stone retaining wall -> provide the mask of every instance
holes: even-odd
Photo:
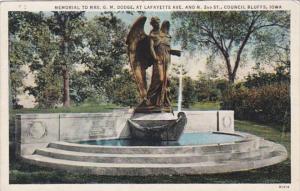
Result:
[[[131,117],[132,114],[124,110],[117,110],[110,113],[66,113],[44,114],[16,114],[16,142],[18,154],[23,155],[31,154],[38,148],[44,147],[49,143],[55,141],[68,141],[72,142],[81,140],[102,139],[123,138],[127,138],[130,136],[129,129],[127,125],[127,119]],[[188,121],[184,132],[188,133],[195,132],[212,132],[217,131],[229,133],[234,133],[234,111],[185,111]]]

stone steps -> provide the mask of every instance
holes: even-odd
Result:
[[[222,152],[218,152],[211,154],[194,153],[172,154],[118,154],[96,153],[91,153],[79,152],[50,148],[37,149],[34,154],[49,157],[59,159],[90,162],[105,163],[109,162],[114,163],[190,163],[197,162],[218,161],[248,158],[265,156],[275,149],[272,147],[266,147],[258,150],[242,152],[230,152],[226,153]]]
[[[243,134],[243,140],[234,142],[221,144],[201,145],[171,146],[110,146],[88,145],[65,142],[54,142],[49,144],[47,148],[36,149],[34,154],[22,156],[23,160],[35,165],[74,172],[102,175],[115,175],[138,176],[156,175],[203,174],[221,173],[254,169],[279,163],[287,158],[287,151],[283,146],[260,138],[249,134]]]
[[[23,156],[24,160],[32,164],[64,170],[72,172],[76,172],[93,174],[104,175],[127,175],[131,176],[150,175],[160,175],[193,174],[206,174],[227,172],[248,170],[262,167],[278,163],[286,159],[287,155],[285,148],[277,144],[273,144],[273,148],[274,150],[259,156],[240,158],[218,161],[213,161],[195,162],[191,161],[183,163],[135,163],[127,162],[129,163],[113,162],[91,162],[59,159],[37,154]]]

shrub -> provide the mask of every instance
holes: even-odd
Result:
[[[289,83],[276,83],[274,84],[266,85],[259,87],[251,88],[247,88],[243,86],[237,88],[233,88],[227,91],[223,96],[223,101],[221,107],[223,109],[231,109],[235,111],[235,117],[238,119],[253,120],[258,122],[269,123],[274,123],[285,126],[285,131],[290,131],[290,94]]]

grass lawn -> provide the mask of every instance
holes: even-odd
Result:
[[[259,169],[247,171],[212,175],[203,175],[163,176],[148,176],[144,177],[140,176],[135,177],[123,176],[101,176],[75,173],[71,173],[63,171],[53,170],[49,168],[44,168],[27,164],[15,158],[13,154],[13,149],[11,146],[10,151],[10,173],[9,178],[11,184],[28,184],[67,183],[290,183],[291,179],[290,171],[291,169],[290,157],[287,160],[279,164]],[[268,125],[264,125],[252,122],[235,120],[235,129],[238,131],[242,131],[251,133],[265,138],[266,139],[279,143],[285,146],[290,154],[290,133],[282,134],[277,130]],[[99,107],[85,106],[67,109],[44,110],[44,112],[96,112],[107,111],[117,107],[114,104],[109,106],[103,106]],[[218,109],[218,104],[208,103],[203,104],[195,104],[192,109],[197,108]],[[28,110],[24,109],[20,111],[11,111],[11,117],[16,113],[22,113],[41,112],[41,110]]]
[[[195,110],[219,110],[220,108],[220,103],[218,102],[198,102],[194,103],[193,105],[191,105],[190,109]]]
[[[219,110],[220,108],[220,102],[196,102],[189,106],[188,110]],[[174,110],[177,110],[177,103],[173,103],[172,105]],[[185,109],[184,107],[183,109]]]

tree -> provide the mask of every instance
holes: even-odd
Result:
[[[41,15],[39,14],[28,12],[9,12],[8,16],[9,20],[9,72],[10,76],[9,80],[10,92],[10,105],[14,108],[19,107],[17,96],[22,92],[23,88],[23,80],[26,76],[26,73],[22,69],[22,67],[27,65],[31,62],[34,50],[33,45],[28,41],[27,34],[30,34],[30,25],[34,25],[40,21]]]
[[[24,41],[24,44],[30,45],[32,49],[21,49],[21,53],[25,55],[30,69],[35,74],[35,86],[31,87],[26,87],[24,91],[29,91],[29,94],[34,95],[36,100],[41,107],[52,107],[57,104],[59,104],[62,99],[64,106],[68,107],[70,105],[69,86],[69,75],[73,69],[73,65],[77,63],[80,59],[80,52],[78,48],[82,41],[81,42],[82,37],[80,31],[83,24],[83,12],[54,12],[42,13],[44,12],[34,13],[21,12],[17,14],[19,18],[24,18],[24,23],[21,27],[14,22],[11,22],[12,28],[22,28],[24,32],[19,34],[19,38],[14,44]],[[25,59],[18,58],[19,62]],[[64,93],[60,93],[62,89]]]
[[[273,33],[266,34],[264,31],[273,28],[277,30],[271,30],[276,33],[282,33],[281,28],[289,28],[289,13],[282,11],[250,11],[234,12],[172,12],[172,19],[176,26],[176,33],[175,38],[177,42],[181,42],[182,48],[187,49],[192,51],[197,50],[201,50],[205,51],[209,54],[218,56],[223,59],[226,66],[228,79],[230,83],[234,83],[238,69],[243,59],[246,59],[247,54],[243,54],[246,48],[251,48],[254,44],[258,42],[259,37],[262,37],[262,34],[269,36],[275,34]],[[266,36],[260,39],[261,40],[266,39]]]
[[[62,77],[55,71],[56,69],[55,65],[53,63],[49,63],[44,65],[38,70],[35,70],[35,84],[37,85],[33,86],[25,87],[25,90],[29,92],[29,94],[34,96],[39,108],[52,108],[60,104],[62,99]]]
[[[127,26],[119,19],[110,13],[105,13],[88,21],[83,17],[83,13],[73,12],[33,13],[34,17],[22,11],[19,16],[24,17],[27,31],[22,33],[21,38],[16,38],[15,45],[22,39],[25,45],[30,45],[32,49],[19,48],[19,52],[16,52],[15,56],[26,55],[28,66],[35,76],[35,85],[31,87],[26,87],[25,90],[35,97],[36,101],[42,107],[52,107],[62,102],[67,108],[70,104],[70,96],[76,104],[82,102],[91,96],[106,97],[107,86],[116,75],[121,73],[122,69],[127,61],[125,41]],[[15,59],[19,62],[23,61],[19,57]],[[35,22],[31,20],[36,17]],[[75,68],[79,66],[80,70]],[[14,27],[19,25],[11,25]],[[15,58],[11,55],[11,59]],[[17,71],[22,71],[18,68]]]
[[[9,49],[9,64],[10,70],[9,68],[9,73],[10,79],[9,77],[10,95],[10,106],[14,108],[17,108],[19,104],[18,105],[18,101],[17,97],[19,93],[20,95],[23,85],[23,80],[26,76],[26,73],[22,70],[22,66],[26,65],[23,58],[24,58],[23,50],[27,48],[27,44],[23,42],[24,41],[19,42],[12,38],[11,37],[10,42],[15,45],[11,45]]]
[[[269,29],[257,34],[257,43],[255,43],[254,51],[252,52],[252,56],[256,63],[255,69],[262,70],[262,66],[267,64],[268,65],[272,65],[276,71],[281,70],[286,73],[290,74],[290,30],[289,25],[284,26],[281,31],[282,32],[277,32],[277,30],[273,28]]]
[[[139,95],[137,89],[132,73],[130,73],[128,69],[124,69],[120,74],[113,78],[113,79],[109,84],[107,89],[107,93],[109,98],[113,103],[131,107],[137,105],[139,100]]]
[[[195,81],[194,79],[195,87],[195,93],[197,101],[214,101],[219,100],[219,99],[221,96],[221,91],[222,93],[224,87],[222,87],[222,80],[216,79],[215,80],[211,79],[211,75],[212,74],[208,73],[199,72],[198,77]]]
[[[98,16],[87,22],[85,26],[84,35],[84,45],[85,47],[81,62],[85,65],[85,70],[84,74],[97,91],[99,95],[105,95],[108,90],[109,92],[109,85],[112,78],[119,74],[122,74],[122,70],[124,65],[128,63],[125,40],[127,33],[127,26],[119,19],[112,13],[103,13],[102,15]],[[107,97],[109,98],[109,94]]]
[[[97,100],[98,94],[97,96],[97,92],[91,83],[87,76],[84,75],[84,71],[73,71],[71,76],[70,79],[70,97],[73,103],[74,102],[75,104],[79,104],[84,102],[89,99],[92,100],[92,99]]]
[[[266,85],[278,84],[283,83],[289,84],[290,82],[290,76],[289,71],[287,71],[281,66],[277,66],[279,67],[275,68],[275,72],[272,72],[258,71],[258,73],[250,74],[245,78],[246,81],[242,83],[248,88],[259,87]]]
[[[195,86],[194,81],[190,78],[192,77],[187,76],[183,78],[183,88],[182,95],[183,99],[182,101],[183,107],[188,108],[189,108],[191,104],[192,104],[196,101],[195,90]]]
[[[80,56],[78,55],[79,51],[77,51],[78,46],[82,43],[82,37],[80,34],[80,30],[83,26],[83,22],[84,12],[53,12],[53,15],[46,19],[49,26],[50,31],[55,35],[55,37],[59,42],[59,46],[58,53],[55,57],[55,63],[57,67],[59,67],[62,74],[63,80],[63,103],[64,107],[70,107],[70,86],[69,88],[70,73],[73,64],[79,62]]]
[[[60,72],[61,71],[56,59],[59,54],[59,42],[55,35],[51,31],[47,22],[48,17],[46,17],[43,13],[34,13],[36,17],[30,17],[24,13],[23,13],[26,18],[27,22],[27,32],[20,35],[26,44],[30,44],[32,47],[29,54],[28,50],[22,50],[23,54],[25,54],[30,59],[27,63],[31,71],[35,76],[35,85],[33,86],[24,87],[24,91],[28,91],[30,95],[33,95],[39,107],[53,107],[61,102],[62,93],[61,95],[62,84],[62,80]],[[30,21],[33,19],[35,21]]]

